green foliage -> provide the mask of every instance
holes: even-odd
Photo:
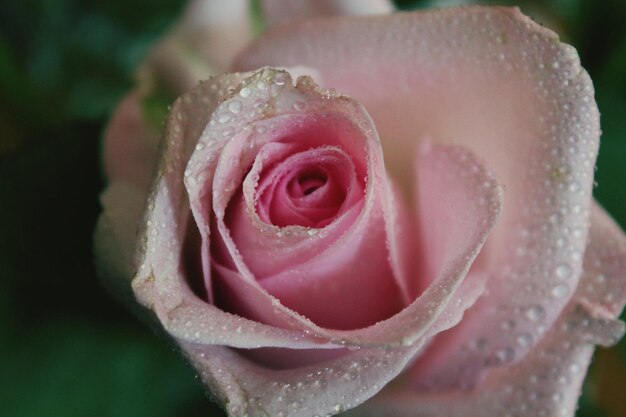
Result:
[[[139,416],[168,417],[177,415],[194,416],[208,416],[209,404],[203,397],[201,385],[194,379],[193,371],[182,366],[175,352],[167,350],[167,345],[158,343],[139,326],[114,326],[68,317],[47,321],[45,325],[28,328],[28,337],[18,340],[2,357],[0,361],[4,381],[9,381],[0,392],[0,402],[5,410],[11,410],[11,417],[31,417],[50,416],[77,417],[88,416],[111,417],[134,417]]]

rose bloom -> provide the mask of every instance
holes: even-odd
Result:
[[[559,42],[557,35],[512,8],[471,7],[393,14],[385,1],[262,2],[269,29],[252,41],[246,1],[193,1],[179,24],[152,50],[141,70],[142,84],[117,107],[105,136],[104,163],[109,183],[102,197],[103,211],[96,234],[97,262],[108,287],[172,340],[199,374],[209,392],[230,416],[326,416],[344,412],[353,416],[433,417],[572,416],[594,346],[615,344],[625,329],[617,318],[626,301],[626,237],[591,197],[600,130],[592,83],[572,47]],[[159,89],[181,95],[171,106],[164,128],[149,122],[143,103]],[[372,12],[377,16],[345,16]]]

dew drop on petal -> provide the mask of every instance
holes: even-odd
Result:
[[[553,287],[551,291],[551,295],[555,298],[561,298],[568,294],[569,289],[567,285],[565,284],[557,284],[557,285]]]
[[[520,346],[525,347],[527,347],[531,345],[533,341],[533,336],[528,333],[522,333],[517,336],[517,342]]]
[[[536,322],[544,318],[545,316],[545,312],[544,308],[539,305],[535,305],[530,307],[526,310],[525,316],[531,321]]]
[[[515,351],[514,349],[510,347],[506,347],[497,351],[496,354],[497,359],[502,363],[506,363],[511,361],[514,359],[515,355]]]
[[[556,268],[555,273],[557,277],[563,279],[567,278],[571,275],[572,271],[572,269],[569,265],[565,264],[561,265],[560,265]]]
[[[235,101],[237,100],[230,102],[228,106],[229,111],[233,113],[234,114],[238,114],[242,109],[242,103],[239,101]]]

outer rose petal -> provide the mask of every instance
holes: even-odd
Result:
[[[181,347],[189,360],[200,373],[202,379],[220,403],[224,404],[229,416],[277,416],[294,414],[300,417],[333,415],[356,406],[374,395],[398,374],[427,340],[436,334],[457,325],[466,309],[471,306],[482,292],[482,288],[474,288],[458,298],[463,302],[449,305],[430,328],[427,334],[411,347],[390,349],[386,348],[368,348],[352,350],[338,358],[313,365],[285,370],[275,370],[263,367],[240,356],[231,350],[223,347],[201,346],[197,344],[182,342]]]
[[[524,16],[517,9],[468,7],[374,17],[331,19],[286,24],[272,29],[241,54],[235,68],[250,69],[265,65],[302,65],[316,69],[325,84],[361,100],[372,116],[382,139],[387,165],[408,194],[410,189],[412,156],[420,138],[429,137],[436,143],[461,143],[483,158],[507,191],[503,215],[474,268],[490,273],[489,292],[448,338],[432,349],[451,349],[443,361],[431,364],[426,378],[441,388],[474,384],[485,365],[498,365],[497,354],[509,348],[508,360],[520,359],[532,345],[523,346],[516,343],[517,333],[528,333],[535,342],[543,329],[549,328],[563,309],[579,280],[587,229],[594,163],[598,146],[599,120],[591,83],[573,48],[558,42],[557,36]],[[506,325],[516,331],[492,331]]]
[[[382,14],[389,13],[393,10],[393,6],[391,2],[387,0],[294,0],[287,2],[280,0],[263,0],[262,3],[264,17],[269,25],[294,19],[303,18],[310,18],[318,16],[362,15],[369,14]]]
[[[157,155],[158,132],[149,126],[143,115],[140,92],[133,92],[123,99],[113,114],[104,135],[103,156],[104,168],[107,179],[111,182],[121,181],[137,186],[145,197],[148,185],[156,167]]]
[[[616,343],[624,334],[624,324],[616,319],[626,303],[626,236],[598,205],[592,208],[590,240],[585,253],[583,278],[571,301],[559,317],[553,328],[519,363],[493,371],[475,391],[446,394],[421,394],[413,391],[409,378],[388,387],[378,396],[346,415],[358,417],[392,416],[397,417],[482,417],[519,416],[565,417],[574,415],[582,382],[596,343],[605,346]]]
[[[96,262],[100,276],[105,280],[105,284],[112,293],[126,302],[134,303],[134,296],[130,285],[134,272],[134,258],[137,230],[145,202],[145,190],[125,182],[116,182],[108,187],[101,197],[101,203],[103,207],[103,213],[98,220],[94,241],[94,248],[96,255]]]

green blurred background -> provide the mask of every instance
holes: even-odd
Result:
[[[103,185],[98,160],[99,141],[107,119],[116,102],[132,87],[134,70],[153,41],[167,29],[184,4],[168,0],[85,1],[71,0],[6,0],[0,3],[0,410],[7,417],[74,416],[130,417],[143,416],[217,416],[221,414],[206,400],[195,375],[172,350],[105,293],[96,280],[92,257],[91,237],[99,210],[98,194]],[[626,0],[525,0],[512,3],[560,33],[562,38],[576,47],[595,84],[602,117],[603,134],[594,194],[623,227],[626,221]],[[626,417],[626,401],[622,395],[626,382],[626,340],[614,348],[599,350],[584,388],[578,417]],[[402,9],[450,5],[459,1],[396,1]]]

